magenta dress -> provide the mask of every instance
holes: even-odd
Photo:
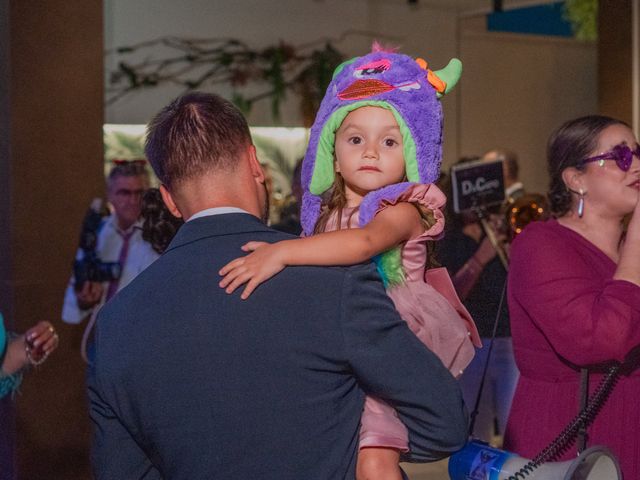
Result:
[[[452,285],[448,291],[445,284],[449,280],[444,269],[440,269],[433,278],[433,286],[425,281],[425,269],[427,258],[426,241],[440,238],[444,228],[444,217],[441,210],[447,197],[434,185],[413,185],[393,203],[402,202],[418,203],[433,210],[436,218],[436,224],[421,235],[406,242],[402,248],[402,264],[407,279],[403,284],[386,290],[398,311],[415,335],[441,359],[443,363],[455,376],[459,376],[474,356],[474,340],[479,346],[479,339],[475,325],[455,295]],[[406,428],[399,419],[394,409],[384,402],[367,396],[361,422],[360,447],[386,447],[408,452],[408,436]],[[358,212],[345,208],[342,215],[341,229],[356,228],[359,224]],[[328,221],[326,231],[336,230],[338,225],[334,216]],[[379,211],[390,204],[386,203],[377,210]]]
[[[505,448],[528,458],[535,456],[555,437],[579,411],[580,366],[597,365],[612,360],[623,361],[629,350],[640,344],[640,287],[627,281],[612,280],[617,265],[600,250],[579,234],[561,225],[555,220],[531,223],[512,245],[508,290],[509,307],[515,357],[520,376],[505,434]],[[626,480],[640,479],[640,372],[636,370],[628,376],[622,377],[588,431],[588,446],[603,445],[611,449],[619,460]],[[590,391],[594,390],[603,375],[594,372],[590,377]],[[576,458],[575,446],[565,455],[564,459]]]

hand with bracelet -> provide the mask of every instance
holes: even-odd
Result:
[[[28,365],[38,365],[44,362],[50,354],[57,348],[59,341],[58,335],[51,323],[45,321],[41,321],[31,328],[24,334],[10,339],[7,345],[7,351],[1,366],[1,370],[4,375],[11,375],[23,369]]]
[[[25,333],[24,339],[26,357],[31,365],[38,365],[44,362],[48,357],[57,347],[59,343],[59,337],[51,323],[45,321],[41,321]]]

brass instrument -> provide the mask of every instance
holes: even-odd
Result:
[[[505,222],[508,227],[508,231],[511,241],[518,234],[531,222],[545,219],[548,213],[548,209],[546,197],[540,194],[534,193],[530,193],[514,200],[512,199],[506,203],[505,214]]]
[[[501,231],[506,234],[507,240],[502,242],[498,240],[495,229],[489,223],[484,215],[480,215],[480,221],[488,238],[496,250],[497,254],[506,270],[508,270],[509,257],[507,247],[520,232],[531,222],[545,219],[548,215],[548,204],[545,196],[537,193],[530,193],[516,199],[509,199],[503,206],[501,210],[502,214],[502,226]]]

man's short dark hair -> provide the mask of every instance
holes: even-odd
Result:
[[[146,167],[146,162],[143,158],[138,160],[114,160],[114,167],[109,172],[107,179],[107,183],[110,184],[113,179],[117,177],[134,177],[143,176],[148,182],[149,173]]]
[[[217,95],[198,92],[191,92],[176,99],[159,113],[147,127],[147,138],[145,144],[145,153],[157,176],[164,185],[171,187],[183,181],[211,171],[220,170],[228,170],[235,165],[236,158],[243,148],[251,144],[251,137],[247,123],[241,112],[230,102]]]

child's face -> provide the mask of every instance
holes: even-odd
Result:
[[[385,108],[365,106],[348,113],[336,134],[335,147],[336,162],[335,169],[344,178],[348,207],[358,206],[363,196],[372,191],[391,184],[401,182],[405,176],[405,165],[403,153],[402,135],[392,112]]]

